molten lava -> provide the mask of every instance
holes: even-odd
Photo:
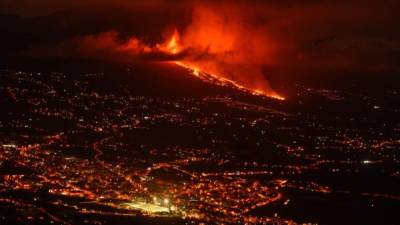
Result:
[[[178,43],[179,43],[180,38],[178,33],[177,30],[175,30],[173,35],[167,45],[167,46],[166,50],[171,53],[174,54],[180,53],[181,49]]]
[[[240,82],[230,79],[223,75],[219,75],[202,67],[202,63],[199,61],[193,61],[184,58],[183,60],[175,61],[173,63],[189,70],[191,74],[201,79],[206,82],[221,86],[227,86],[238,89],[238,90],[249,93],[253,95],[270,97],[279,100],[285,100],[285,98],[272,90],[266,90],[258,88],[253,88],[245,84],[241,84]],[[160,46],[160,50],[166,52],[170,54],[176,55],[182,52],[185,48],[181,46],[179,33],[175,30],[171,38],[164,44]]]

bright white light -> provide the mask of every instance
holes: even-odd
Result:
[[[362,163],[365,164],[369,164],[373,162],[369,160],[368,160],[363,160]]]
[[[164,199],[164,204],[168,204],[169,203],[169,199]]]

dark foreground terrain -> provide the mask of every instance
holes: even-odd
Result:
[[[228,87],[219,87],[199,81],[183,68],[164,63],[160,64],[110,67],[99,65],[87,68],[77,67],[44,69],[3,65],[0,74],[0,224],[206,224],[280,224],[303,223],[334,224],[398,224],[400,205],[400,89],[394,86],[377,90],[355,85],[340,89],[333,87],[324,88],[299,84],[293,85],[292,94],[285,102],[242,93]]]

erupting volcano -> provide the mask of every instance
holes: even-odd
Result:
[[[121,61],[128,64],[136,60],[155,61],[168,61],[189,70],[191,74],[207,82],[222,86],[228,86],[254,95],[265,96],[280,100],[286,99],[271,87],[265,75],[276,76],[272,74],[266,74],[269,68],[273,68],[283,61],[280,57],[289,45],[281,43],[281,39],[276,37],[262,24],[255,22],[252,17],[240,16],[240,10],[233,7],[229,10],[205,6],[197,6],[193,9],[191,22],[184,25],[174,23],[158,27],[156,31],[161,31],[173,26],[180,29],[173,29],[171,33],[162,39],[158,36],[159,32],[154,32],[151,37],[143,34],[135,33],[128,36],[117,30],[108,30],[100,33],[74,37],[62,41],[50,46],[33,47],[32,54],[43,54],[52,56],[71,57],[97,59],[109,61]],[[158,44],[149,44],[149,41]]]
[[[177,30],[175,29],[172,36],[163,44],[156,47],[167,54],[173,55],[175,56],[182,55],[182,59],[172,61],[172,63],[185,68],[189,70],[191,74],[197,77],[206,82],[221,86],[227,86],[232,87],[245,92],[249,93],[253,95],[264,96],[280,100],[285,100],[285,98],[279,94],[274,91],[265,81],[259,81],[259,83],[253,81],[253,85],[249,82],[245,82],[246,79],[242,79],[241,78],[242,82],[232,79],[230,75],[217,73],[219,66],[217,62],[205,62],[201,60],[195,60],[191,54],[200,54],[197,52],[192,52],[195,50],[193,48],[184,46],[182,44],[180,36]],[[209,66],[211,63],[212,67]]]

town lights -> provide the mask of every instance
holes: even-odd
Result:
[[[164,200],[164,204],[167,205],[169,204],[169,199],[165,198]]]

